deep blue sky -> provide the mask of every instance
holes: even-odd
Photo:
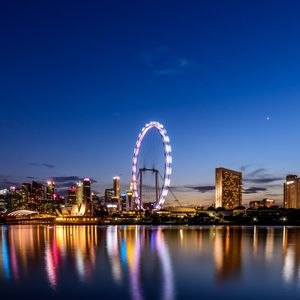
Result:
[[[132,152],[139,131],[149,120],[158,120],[164,124],[170,135],[174,158],[173,183],[183,202],[210,203],[214,197],[212,192],[201,193],[214,183],[214,167],[219,166],[244,170],[246,200],[266,196],[282,199],[282,180],[288,172],[300,173],[299,153],[300,111],[300,1],[140,1],[16,1],[1,1],[0,14],[0,62],[1,136],[0,159],[2,187],[11,182],[20,182],[34,177],[39,180],[64,176],[93,177],[98,183],[94,185],[101,193],[103,186],[110,185],[112,176],[121,175],[123,184],[129,183]]]

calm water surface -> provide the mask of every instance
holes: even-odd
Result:
[[[0,299],[85,299],[92,297],[96,299],[130,299],[134,300],[153,299],[235,299],[280,298],[295,299],[300,297],[300,227],[248,227],[210,226],[206,227],[132,226],[7,226],[0,226]]]

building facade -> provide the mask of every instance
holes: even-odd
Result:
[[[115,195],[115,197],[120,197],[121,193],[120,184],[120,177],[116,176],[117,177],[113,177],[113,187]]]
[[[233,209],[236,207],[241,206],[242,202],[242,173],[240,172],[223,168],[216,168],[215,195],[215,206],[216,208],[220,207],[224,207],[226,209]]]
[[[269,207],[267,208],[274,206],[275,204],[275,200],[269,199],[266,198],[266,199],[250,201],[249,203],[249,207],[253,209],[264,207]]]
[[[296,175],[287,175],[286,180],[284,184],[284,208],[290,208],[299,209],[300,207],[300,178]]]
[[[77,204],[76,197],[76,188],[77,187],[73,186],[67,190],[67,204],[70,205]]]
[[[83,202],[83,183],[82,181],[78,181],[76,184],[76,201],[77,205],[81,205]]]
[[[106,204],[110,202],[111,200],[115,195],[114,189],[110,188],[106,189],[105,190],[105,202]]]
[[[32,201],[35,207],[38,207],[46,197],[45,196],[45,189],[44,185],[41,184],[37,182],[33,181],[32,182],[31,190],[32,194]]]
[[[83,181],[83,199],[84,203],[89,204],[91,201],[91,182],[90,178],[85,178]]]
[[[47,189],[46,193],[47,197],[47,200],[53,200],[55,191],[55,183],[51,180],[47,182]]]
[[[85,178],[83,181],[83,200],[86,207],[85,214],[85,215],[92,216],[93,214],[93,205],[92,200],[91,183],[91,179],[89,178]]]
[[[30,203],[31,197],[31,184],[29,183],[22,183],[21,190],[22,197],[24,201],[26,204]]]
[[[134,210],[135,207],[133,199],[133,194],[132,190],[130,190],[126,192],[126,209],[127,211],[132,210]]]

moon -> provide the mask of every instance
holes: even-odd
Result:
[[[266,120],[269,121],[270,119],[270,117],[267,117]]]

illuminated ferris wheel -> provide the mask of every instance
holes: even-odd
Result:
[[[153,121],[146,124],[142,130],[139,135],[135,146],[132,164],[132,176],[131,181],[132,187],[133,197],[139,209],[144,209],[142,201],[142,175],[144,171],[151,171],[155,173],[156,181],[156,194],[154,206],[153,208],[156,210],[160,209],[164,203],[170,186],[171,167],[172,161],[171,151],[170,140],[165,129],[163,125],[157,122]],[[163,143],[164,161],[164,170],[162,175],[156,168],[144,168],[138,169],[137,165],[142,144],[144,139],[146,135],[150,130],[154,130],[158,131]],[[162,177],[162,185],[161,189],[158,188],[158,176]]]

